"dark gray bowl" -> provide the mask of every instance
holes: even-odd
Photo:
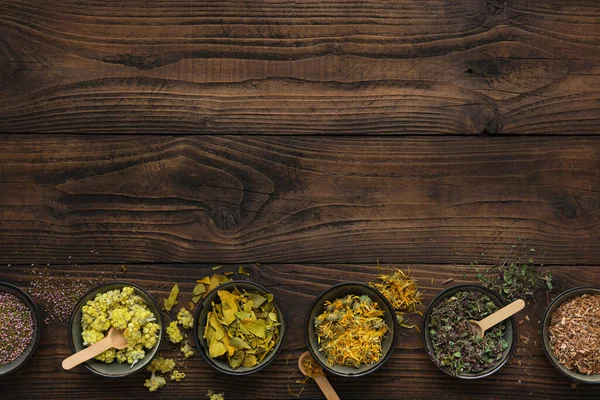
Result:
[[[156,317],[160,328],[157,344],[151,349],[146,351],[146,356],[132,367],[127,363],[121,364],[115,361],[109,364],[93,359],[84,363],[85,367],[94,373],[101,376],[113,378],[118,378],[131,375],[138,371],[142,370],[155,356],[160,346],[163,336],[163,324],[160,309],[155,299],[147,292],[142,288],[134,284],[127,282],[117,281],[99,285],[87,292],[77,304],[70,318],[69,325],[68,335],[70,347],[73,353],[77,352],[85,348],[81,336],[82,330],[81,326],[82,308],[89,300],[93,300],[97,294],[117,289],[121,289],[126,286],[133,287],[136,294],[142,297],[150,310]]]
[[[37,347],[40,339],[42,327],[39,311],[31,297],[25,292],[16,286],[5,282],[0,282],[0,292],[10,293],[23,302],[29,309],[32,315],[33,321],[33,334],[32,339],[25,351],[14,361],[0,367],[0,378],[1,378],[15,371],[25,364],[30,359]]]
[[[261,370],[271,363],[275,359],[282,349],[286,333],[286,323],[284,315],[277,303],[276,299],[274,299],[274,305],[277,312],[280,323],[279,330],[279,338],[272,351],[268,353],[262,362],[253,367],[245,367],[241,366],[235,369],[231,368],[225,358],[210,358],[208,351],[208,345],[206,341],[203,337],[207,316],[212,308],[211,303],[220,304],[220,299],[217,291],[222,290],[232,291],[236,286],[239,290],[253,291],[262,294],[273,294],[262,286],[249,281],[230,281],[219,286],[211,291],[202,301],[195,314],[194,327],[194,338],[200,354],[208,364],[217,370],[228,375],[237,376],[242,376],[252,374]]]
[[[392,306],[386,298],[377,290],[367,285],[357,282],[347,282],[339,284],[333,286],[321,293],[313,302],[306,316],[305,325],[305,338],[308,349],[312,356],[324,370],[332,374],[344,377],[359,377],[372,373],[383,365],[390,358],[396,347],[398,339],[398,324],[395,312]],[[372,301],[378,303],[381,309],[385,312],[383,318],[389,329],[382,342],[382,356],[376,364],[362,366],[358,368],[338,365],[330,366],[325,355],[320,351],[316,331],[314,325],[314,321],[316,317],[325,311],[324,302],[347,296],[348,295],[366,295],[370,297]]]
[[[541,333],[544,351],[547,357],[553,366],[562,373],[574,381],[579,383],[600,384],[600,374],[592,375],[586,375],[570,370],[560,363],[554,354],[550,346],[549,333],[549,328],[552,315],[557,308],[564,302],[574,297],[585,294],[600,294],[600,287],[576,287],[563,292],[559,295],[549,304],[544,313],[541,320]]]
[[[449,288],[439,293],[432,301],[428,307],[423,317],[421,335],[425,350],[432,361],[439,369],[451,376],[463,379],[477,379],[489,376],[500,370],[508,361],[513,353],[517,343],[517,324],[514,315],[506,320],[507,324],[504,338],[510,346],[504,351],[503,356],[494,366],[478,373],[474,373],[455,375],[450,371],[444,367],[439,365],[435,357],[428,326],[430,322],[432,309],[440,302],[458,292],[469,291],[478,291],[484,293],[500,308],[508,304],[500,295],[480,285],[458,285]]]

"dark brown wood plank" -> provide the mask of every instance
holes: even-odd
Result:
[[[0,132],[156,132],[298,134],[342,133],[347,134],[598,134],[600,88],[599,71],[600,8],[596,0],[560,0],[549,2],[482,0],[379,1],[341,2],[337,0],[283,1],[126,1],[119,2],[38,0],[3,0],[0,9]]]
[[[79,262],[370,262],[379,259],[407,263],[468,263],[484,252],[495,255],[516,242],[546,250],[540,261],[550,264],[593,265],[600,263],[600,138],[406,138],[202,136],[184,137],[118,136],[16,136],[0,137],[0,261],[7,263],[66,263],[71,257]]]
[[[557,372],[543,355],[538,338],[539,320],[548,300],[543,290],[516,319],[524,321],[519,327],[519,334],[530,339],[528,345],[520,341],[516,354],[508,365],[492,377],[468,383],[446,376],[431,363],[423,350],[419,334],[413,330],[404,330],[398,347],[387,365],[368,377],[357,379],[331,379],[342,399],[425,399],[436,398],[461,399],[465,397],[515,399],[595,399],[598,395],[597,387],[581,385],[573,390],[569,385],[569,381]],[[342,264],[315,265],[295,264],[244,265],[253,275],[253,280],[270,288],[285,311],[290,329],[285,348],[273,364],[260,373],[244,379],[227,377],[213,370],[197,354],[187,363],[186,380],[179,384],[169,384],[152,398],[203,398],[207,390],[225,391],[227,399],[291,399],[287,385],[296,393],[302,386],[294,383],[298,375],[288,378],[295,369],[295,360],[305,349],[302,328],[305,314],[315,296],[332,284],[349,280],[368,282],[373,280],[380,271],[374,265]],[[97,377],[81,367],[71,372],[61,371],[60,362],[68,353],[65,324],[54,323],[46,327],[39,349],[31,361],[10,379],[2,382],[2,399],[53,397],[70,398],[76,393],[85,398],[141,398],[147,392],[143,386],[144,372],[126,379],[110,380]],[[178,282],[182,290],[180,300],[187,304],[195,279],[213,273],[209,265],[128,265],[124,274],[118,265],[95,265],[79,266],[71,264],[65,266],[49,265],[54,279],[98,278],[103,271],[108,278],[116,270],[115,279],[126,280],[142,285],[161,299],[167,295],[173,283]],[[412,266],[413,273],[424,292],[424,308],[435,294],[450,285],[476,282],[476,272],[469,266],[435,265]],[[554,275],[557,292],[574,286],[600,283],[600,267],[550,267]],[[30,266],[1,265],[0,279],[18,284],[26,289],[32,279]],[[320,393],[314,383],[309,383],[300,398],[320,398]],[[227,265],[218,271],[237,270],[237,265]],[[455,278],[452,284],[443,286],[441,282],[450,277]],[[414,322],[419,322],[421,317],[413,317]]]

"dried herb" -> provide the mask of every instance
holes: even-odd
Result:
[[[79,278],[64,279],[58,276],[52,276],[49,267],[42,270],[35,268],[31,272],[34,277],[30,284],[29,292],[36,301],[43,304],[46,316],[44,320],[45,325],[55,321],[62,322],[68,321],[77,303],[90,288],[101,283],[104,279],[100,278],[87,279]]]
[[[380,309],[378,303],[374,302],[367,296],[348,295],[348,296],[325,302],[325,311],[315,318],[314,322],[321,351],[326,355],[329,365],[340,365],[358,367],[378,362],[382,354],[381,342],[388,331],[388,327],[382,318],[384,311]]]
[[[396,311],[396,315],[400,326],[406,328],[415,328],[419,331],[418,325],[409,325],[405,323],[405,313],[418,313],[422,315],[416,308],[417,305],[422,304],[421,299],[421,294],[417,289],[416,280],[412,279],[410,272],[406,273],[396,267],[392,274],[385,274],[377,276],[381,283],[375,283],[369,282],[369,285],[375,288],[385,296],[390,302]]]
[[[274,305],[272,295],[245,291],[241,292],[236,288],[231,292],[223,290],[217,292],[220,299],[220,304],[212,303],[212,310],[208,312],[204,335],[209,347],[209,357],[214,358],[225,356],[230,366],[235,369],[241,366],[252,367],[262,362],[268,353],[272,351],[279,338],[279,317]]]
[[[247,270],[242,267],[244,266],[239,266],[238,270],[238,274],[243,275],[249,276],[251,275]]]
[[[164,300],[164,310],[168,312],[177,304],[177,299],[179,292],[179,288],[177,284],[175,284],[172,289],[168,298]]]
[[[26,350],[30,343],[33,336],[34,329],[33,316],[28,306],[23,303],[20,299],[10,293],[0,292],[0,366],[8,364],[16,360]]]
[[[504,350],[508,349],[508,344],[504,337],[506,327],[504,323],[498,324],[487,331],[484,338],[478,337],[476,332],[468,320],[480,320],[496,311],[499,307],[486,295],[478,291],[463,291],[456,294],[442,301],[433,308],[428,328],[434,352],[434,356],[438,364],[456,375],[480,372],[491,367],[502,358]]]
[[[492,267],[490,271],[493,276],[487,276],[482,273],[477,274],[478,280],[484,284],[488,288],[498,292],[508,301],[513,301],[519,299],[530,299],[534,297],[535,292],[545,284],[548,290],[552,290],[552,275],[549,270],[544,274],[539,274],[532,258],[529,258],[526,262],[512,261],[507,259],[499,265]]]
[[[324,376],[324,372],[320,365],[310,356],[308,356],[303,359],[303,366],[307,376],[308,377],[313,379],[320,376]]]
[[[209,400],[225,400],[224,394],[222,393],[216,393],[210,390],[207,393],[207,398],[208,396]]]
[[[222,284],[231,281],[224,273],[223,275],[213,274],[213,275],[197,280],[197,285],[194,287],[192,300],[195,305],[200,299],[205,297],[208,293]]]
[[[553,352],[561,364],[571,370],[587,375],[600,374],[600,295],[583,294],[566,301],[557,308],[552,315],[549,330],[550,345]]]

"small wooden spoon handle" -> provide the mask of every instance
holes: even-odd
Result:
[[[497,311],[485,318],[481,320],[478,324],[484,332],[490,328],[515,314],[521,310],[525,307],[525,303],[522,299],[518,299],[506,306]]]
[[[112,347],[112,342],[109,334],[108,336],[92,345],[74,354],[62,361],[62,366],[65,370],[69,370],[82,363],[98,355]]]
[[[327,376],[319,376],[314,378],[314,379],[325,396],[327,400],[340,400],[339,396],[337,394],[326,377]]]

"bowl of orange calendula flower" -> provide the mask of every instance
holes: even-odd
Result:
[[[377,290],[367,285],[356,282],[348,282],[333,286],[321,293],[314,301],[306,316],[305,327],[305,337],[308,349],[315,360],[326,372],[343,377],[359,377],[372,373],[382,366],[391,356],[396,346],[398,338],[397,320],[395,312],[389,301]]]

